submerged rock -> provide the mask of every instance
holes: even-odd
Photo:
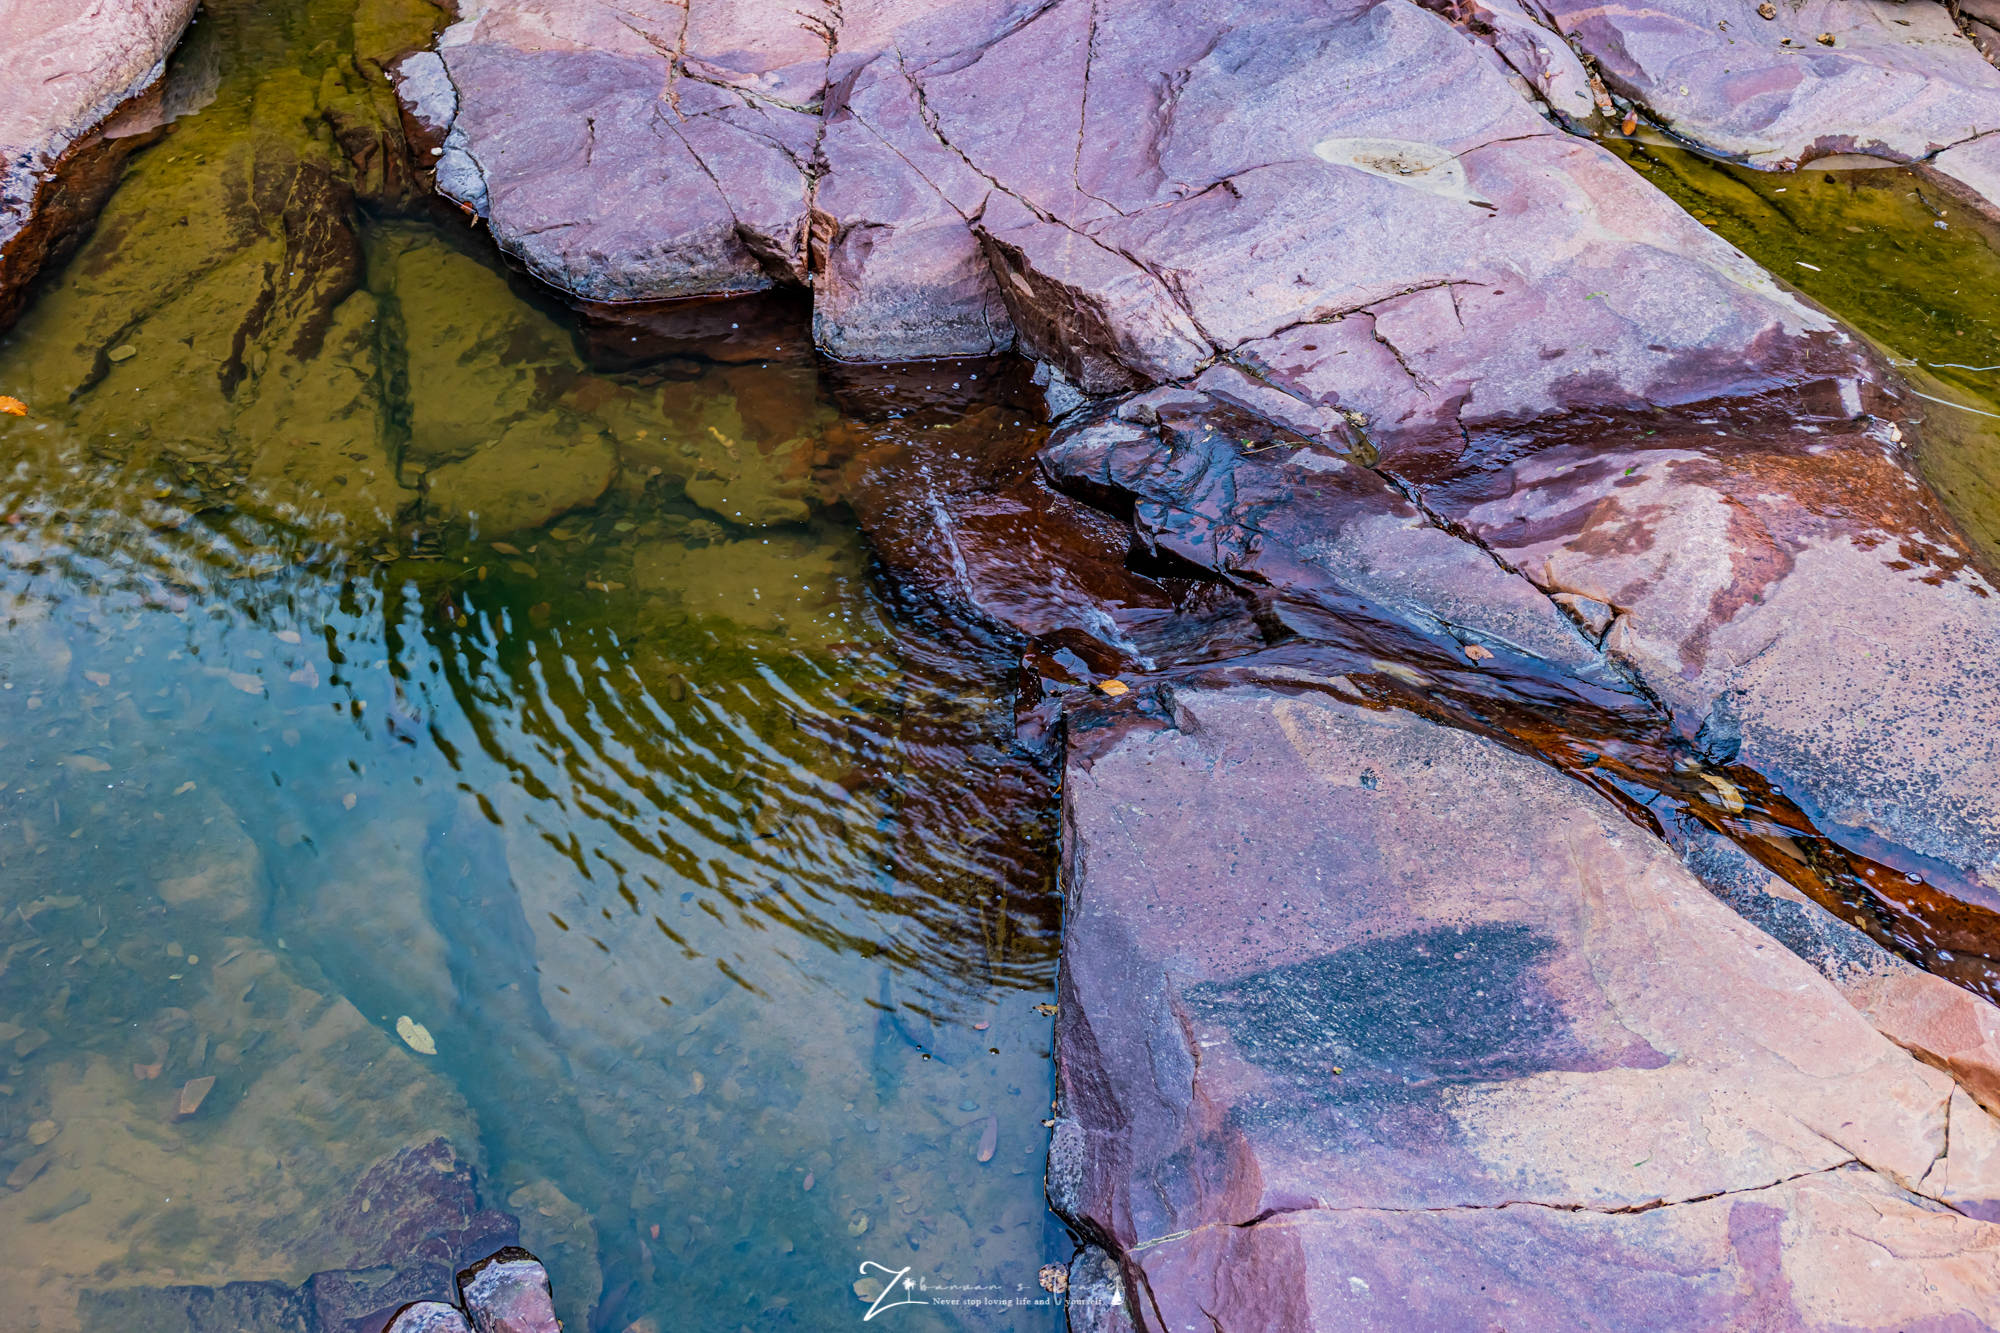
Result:
[[[1705,893],[1665,845],[1551,770],[1456,730],[1347,702],[1338,677],[1313,694],[1173,691],[1160,724],[1129,719],[1074,735],[1065,793],[1069,897],[1058,1042],[1061,1109],[1050,1168],[1050,1197],[1069,1218],[1117,1245],[1132,1302],[1171,1329],[1210,1320],[1229,1328],[1480,1323],[1497,1316],[1635,1328],[1826,1322],[1890,1329],[1926,1319],[1983,1321],[2000,1291],[2000,1232],[1942,1206],[1926,1180],[1944,1146],[1948,1113],[1981,1130],[1991,1118],[1860,1019],[1828,982]],[[1886,1229],[1900,1238],[1886,1260],[1873,1245]]]

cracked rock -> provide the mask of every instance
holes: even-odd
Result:
[[[1926,1319],[1984,1321],[2000,1293],[2000,1234],[1937,1201],[1953,1083],[1876,1033],[1821,975],[1704,892],[1667,846],[1550,769],[1459,731],[1342,701],[1337,679],[1326,694],[1177,690],[1167,724],[1128,723],[1073,735],[1065,787],[1068,903],[1058,1035],[1059,1090],[1071,1133],[1057,1137],[1051,1193],[1086,1233],[1109,1238],[1167,1327],[1476,1326],[1496,1317],[1615,1328],[1846,1325],[1890,1329]],[[1893,1233],[1888,1267],[1861,1260]]]

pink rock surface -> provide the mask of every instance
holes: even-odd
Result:
[[[1128,721],[1075,736],[1066,780],[1067,906],[1058,1054],[1062,1108],[1050,1168],[1051,1199],[1121,1251],[1143,1327],[1384,1327],[1461,1327],[1498,1318],[1607,1327],[1904,1327],[1927,1318],[1985,1328],[2000,1293],[2000,1230],[1952,1211],[1921,1192],[1944,1147],[1952,1083],[1875,1033],[1824,979],[1703,891],[1666,846],[1551,770],[1460,732],[1342,702],[1330,695],[1176,691],[1169,726]],[[1892,1268],[1864,1263],[1889,1234]]]
[[[1968,1095],[1988,1111],[2000,1115],[2000,1008],[1932,974],[1912,971],[1861,978],[1843,987],[1843,994],[1879,1031],[1923,1060],[1949,1072]]]
[[[1892,906],[1921,908],[1940,892],[1964,907],[1925,911],[1930,924],[1910,927],[1909,942],[1945,975],[1977,976],[1969,955],[1993,955],[2000,883],[2000,736],[1964,721],[2000,709],[2000,682],[1979,666],[1996,634],[1996,598],[1961,536],[1913,476],[1882,426],[1841,421],[1847,409],[1831,405],[1818,417],[1801,413],[1780,424],[1752,409],[1715,411],[1678,422],[1615,422],[1428,492],[1439,506],[1546,591],[1585,595],[1616,612],[1603,644],[1610,656],[1630,664],[1674,713],[1676,727],[1722,756],[1751,766],[1811,811],[1818,825],[1858,850],[1893,845],[1916,855],[1909,881],[1881,886]]]
[[[487,217],[496,240],[552,285],[600,300],[650,299],[754,290],[803,277],[807,182],[803,171],[818,133],[817,109],[828,51],[824,15],[778,1],[693,8],[654,0],[632,5],[505,0],[484,6],[442,34],[438,52],[404,64],[401,82],[421,121],[445,131],[438,179],[445,190]]]
[[[14,295],[35,275],[47,256],[49,240],[33,225],[47,195],[55,166],[121,105],[158,83],[167,55],[194,14],[197,0],[88,0],[82,4],[34,0],[5,0],[0,6],[0,138],[0,326],[11,320]],[[59,221],[70,226],[94,210],[102,191],[92,189],[89,207]]]
[[[1542,8],[1557,28],[1596,62],[1611,90],[1635,100],[1671,131],[1711,150],[1767,168],[1789,168],[1829,154],[1858,153],[1907,163],[2000,128],[2000,74],[1955,26],[1945,5],[1884,0],[1781,0],[1765,20],[1754,0],[1648,0],[1644,3],[1606,4],[1590,0],[1544,0]]]
[[[559,1333],[560,1326],[555,1316],[548,1277],[540,1262],[524,1250],[512,1248],[500,1251],[459,1275],[460,1296],[475,1333]]]

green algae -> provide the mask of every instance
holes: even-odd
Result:
[[[1916,456],[1919,468],[1988,559],[2000,561],[2000,231],[1905,168],[1892,167],[1768,173],[1714,160],[1663,142],[1613,141],[1612,149],[1705,225],[1869,338],[1928,401],[1922,401]]]
[[[1054,958],[1053,805],[1041,773],[1011,750],[1007,649],[891,611],[837,493],[843,420],[811,365],[666,358],[606,369],[566,309],[524,286],[462,217],[434,214],[413,191],[382,64],[439,23],[426,3],[211,3],[169,73],[174,123],[135,157],[92,234],[0,342],[0,389],[29,403],[26,418],[0,417],[0,764],[0,1029],[22,1044],[0,1078],[0,1174],[35,1168],[0,1227],[16,1263],[15,1308],[55,1329],[89,1322],[81,1291],[301,1278],[350,1261],[327,1231],[356,1172],[402,1143],[441,1132],[481,1168],[487,1202],[517,1211],[572,1326],[683,1328],[692,1308],[728,1327],[823,1328],[859,1314],[850,1281],[862,1260],[912,1262],[933,1281],[1030,1284],[1039,1263],[1067,1256],[1040,1197],[1049,1083],[1044,999]],[[180,1086],[216,1077],[198,1116],[174,1116]],[[434,1035],[434,1058],[395,1038],[404,1016]],[[63,1127],[46,1161],[28,1129],[51,1119]],[[989,1113],[1002,1126],[990,1161],[979,1128]]]

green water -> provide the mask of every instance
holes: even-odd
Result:
[[[1896,168],[1766,173],[1718,162],[1667,144],[1616,141],[1612,148],[1706,225],[1873,341],[1918,391],[1930,397],[1914,402],[1919,466],[1968,533],[1992,560],[2000,561],[2000,233],[1908,170]]]
[[[442,1133],[478,1165],[486,1201],[517,1214],[573,1329],[828,1328],[859,1318],[862,1261],[1039,1302],[1005,1309],[900,1308],[902,1327],[1053,1328],[1034,1271],[1071,1248],[1042,1201],[1054,945],[1053,798],[1045,775],[1013,750],[1006,647],[892,608],[836,485],[843,463],[898,421],[841,412],[816,369],[774,341],[767,359],[620,356],[510,278],[471,229],[430,218],[370,145],[394,143],[380,61],[422,40],[439,18],[427,4],[211,3],[170,74],[169,106],[196,107],[136,156],[92,237],[0,342],[0,390],[29,404],[0,434],[0,1167],[9,1328],[88,1328],[83,1292],[304,1277],[353,1262],[330,1229],[357,1174],[389,1151]]]

